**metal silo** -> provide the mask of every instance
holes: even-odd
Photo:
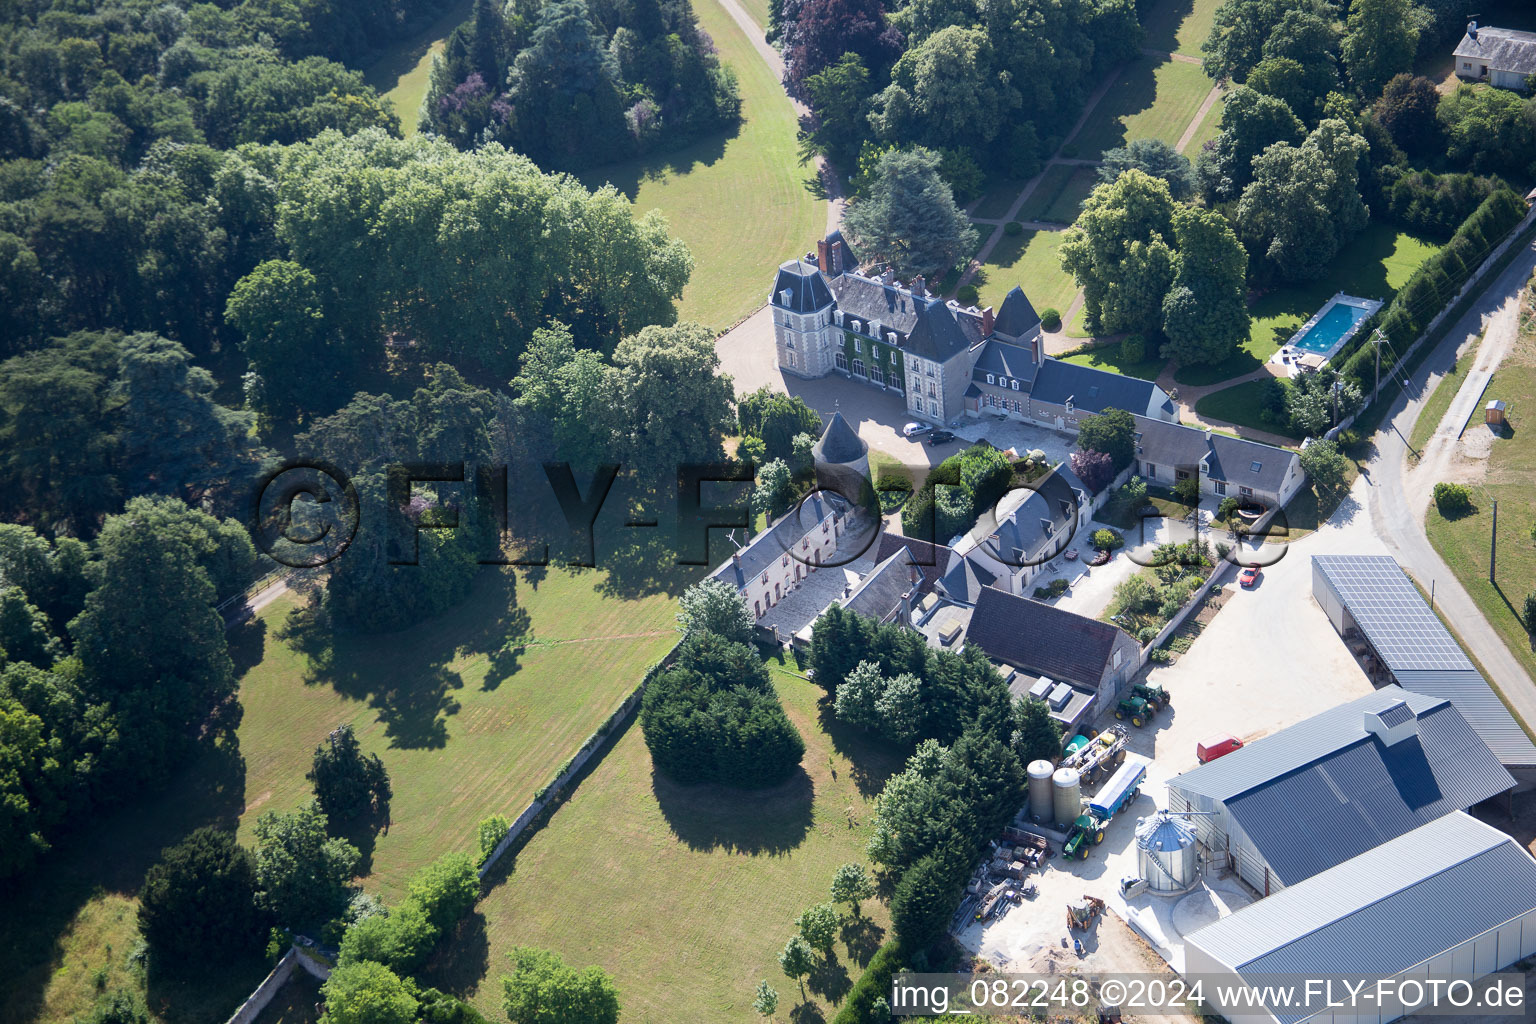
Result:
[[[1055,769],[1052,763],[1044,759],[1031,762],[1027,767],[1029,803],[1029,814],[1032,819],[1039,822],[1049,822],[1054,820],[1051,779]]]
[[[1198,861],[1195,826],[1188,819],[1162,812],[1139,819],[1137,824],[1138,870],[1152,891],[1165,893],[1182,891],[1194,884],[1198,875]]]
[[[1081,794],[1080,775],[1076,770],[1069,768],[1059,768],[1052,777],[1053,793],[1053,821],[1058,824],[1072,824],[1081,812]]]

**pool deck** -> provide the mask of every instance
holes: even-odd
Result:
[[[1383,300],[1359,297],[1337,292],[1310,318],[1293,333],[1291,340],[1272,355],[1269,361],[1276,364],[1289,377],[1321,368],[1346,344],[1358,333],[1360,325],[1376,313],[1384,304]],[[1308,334],[1334,307],[1342,304],[1365,310],[1365,316],[1347,329],[1327,351],[1319,352],[1300,348],[1292,343]]]

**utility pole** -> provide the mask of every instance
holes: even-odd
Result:
[[[1380,375],[1380,347],[1384,340],[1382,333],[1380,328],[1376,328],[1373,333],[1372,340],[1373,347],[1375,351],[1375,385],[1372,396],[1373,403],[1379,395]]]
[[[1490,550],[1489,579],[1490,583],[1496,583],[1495,577],[1496,557],[1498,501],[1494,500],[1492,504],[1492,530],[1490,540]]]

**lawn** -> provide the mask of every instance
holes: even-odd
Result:
[[[1257,370],[1285,341],[1336,292],[1388,301],[1420,265],[1439,249],[1439,244],[1388,224],[1374,222],[1340,251],[1327,271],[1317,280],[1280,287],[1266,293],[1250,305],[1251,322],[1248,340],[1239,352],[1218,365],[1179,367],[1174,380],[1183,385],[1206,386]]]
[[[1199,58],[1201,46],[1210,34],[1214,15],[1223,0],[1159,0],[1141,20],[1145,31],[1145,47],[1179,53]]]
[[[1301,435],[1293,432],[1288,423],[1270,423],[1262,420],[1258,414],[1264,406],[1263,394],[1269,383],[1269,379],[1258,379],[1241,383],[1205,396],[1196,402],[1194,411],[1201,416],[1269,432],[1301,441]],[[1289,381],[1280,381],[1283,387],[1289,387]]]
[[[760,29],[766,30],[769,20],[769,11],[772,0],[740,0],[742,6]]]
[[[89,843],[64,842],[0,921],[0,991],[6,992],[0,1024],[69,1021],[89,1007],[101,969],[110,985],[143,985],[125,964],[137,941],[135,893],[159,850],[202,824],[236,828],[247,844],[260,812],[291,809],[310,797],[306,773],[313,750],[336,724],[352,723],[365,749],[380,753],[390,773],[394,792],[390,828],[373,840],[363,836],[365,887],[393,903],[410,873],[446,851],[474,849],[476,823],[495,811],[514,817],[675,639],[673,600],[663,592],[630,600],[611,595],[616,578],[600,572],[552,569],[536,580],[522,575],[514,584],[487,572],[465,602],[439,618],[398,634],[312,642],[282,637],[292,599],[277,601],[231,636],[244,712],[236,751],[212,752],[173,781],[166,793],[99,821]],[[150,991],[166,1024],[197,1024],[224,1019],[267,970],[261,962],[175,991]]]
[[[999,308],[1007,292],[1016,285],[1021,287],[1037,310],[1052,308],[1064,312],[1076,295],[1077,285],[1073,277],[1061,268],[1057,255],[1062,233],[1048,230],[1025,230],[1022,234],[1010,237],[1005,234],[972,280],[980,292],[980,305]]]
[[[780,1019],[802,1019],[790,1012],[799,1001],[798,987],[783,976],[776,959],[803,908],[826,899],[834,868],[848,861],[864,861],[875,795],[900,758],[837,726],[828,732],[821,689],[776,666],[772,676],[790,717],[807,741],[802,771],[795,779],[762,793],[677,785],[654,774],[639,725],[631,725],[571,798],[518,854],[510,874],[481,901],[475,920],[482,923],[461,952],[462,980],[483,1012],[499,1020],[502,977],[511,946],[527,944],[549,947],[576,965],[598,964],[615,977],[626,1021],[744,1021],[751,1017],[752,989],[764,978],[781,994]],[[877,945],[888,921],[881,905],[869,900],[853,944],[839,943],[836,962],[811,976],[819,1007],[803,1019],[827,1020],[828,992],[841,997]],[[443,983],[454,984],[451,963]]]
[[[1125,65],[1116,80],[1094,109],[1092,116],[1074,141],[1079,157],[1094,159],[1104,150],[1123,146],[1133,139],[1155,138],[1175,147],[1213,85],[1198,65],[1180,61],[1143,57]]]
[[[1219,99],[1209,109],[1182,152],[1193,162],[1205,143],[1205,142],[1216,138],[1220,132],[1220,124],[1224,106]]]
[[[442,52],[447,38],[457,26],[469,18],[473,8],[473,0],[459,0],[420,32],[388,48],[378,60],[365,71],[365,82],[379,91],[384,99],[393,106],[400,120],[403,133],[408,137],[416,132],[419,109],[428,86],[433,55]]]
[[[672,233],[687,243],[696,262],[680,304],[680,316],[723,331],[764,303],[774,269],[780,262],[810,249],[825,230],[826,206],[806,192],[803,181],[814,174],[813,168],[799,165],[795,114],[781,86],[743,32],[718,3],[709,0],[694,6],[700,25],[711,35],[724,61],[736,70],[743,104],[743,122],[734,134],[717,136],[676,151],[595,169],[579,176],[590,188],[611,182],[635,202],[637,213],[656,208],[666,215]]]
[[[1121,359],[1120,344],[1110,344],[1102,347],[1061,357],[1062,361],[1091,367],[1146,380],[1156,380],[1168,360],[1156,357],[1155,352],[1141,362],[1126,362]]]
[[[1529,432],[1536,431],[1536,332],[1527,318],[1526,328],[1513,351],[1493,376],[1488,392],[1505,400],[1511,431],[1494,440],[1484,480],[1471,484],[1475,512],[1454,520],[1445,520],[1431,503],[1426,516],[1427,536],[1527,673],[1536,676],[1536,652],[1519,616],[1527,594],[1536,588],[1536,543],[1531,536],[1536,520],[1536,446],[1529,441]],[[1499,501],[1499,519],[1496,584],[1488,581],[1489,542],[1492,529],[1492,501]],[[1531,308],[1529,295],[1525,300],[1528,319]]]
[[[1054,164],[1047,169],[1036,188],[1020,209],[1018,220],[1039,221],[1070,224],[1076,220],[1082,203],[1098,182],[1096,169],[1065,164]]]
[[[1005,216],[1027,181],[1010,178],[1004,178],[987,182],[987,191],[976,203],[970,214],[974,218],[998,220]]]

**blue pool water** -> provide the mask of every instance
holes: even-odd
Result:
[[[1327,355],[1332,353],[1342,339],[1358,324],[1369,316],[1371,310],[1343,302],[1338,302],[1321,317],[1311,328],[1291,339],[1290,344],[1303,351]]]

